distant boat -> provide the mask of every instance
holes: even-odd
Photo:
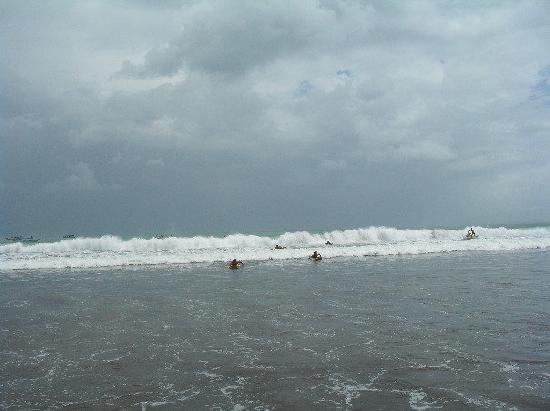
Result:
[[[37,242],[40,240],[38,239],[33,238],[33,236],[27,237],[15,236],[11,236],[13,237],[7,237],[6,240],[16,242],[23,242],[28,243]]]
[[[74,239],[77,237],[73,234],[65,234],[67,235],[63,235],[63,239]]]
[[[172,236],[173,235],[159,234],[155,234],[154,237],[156,239],[164,239]]]

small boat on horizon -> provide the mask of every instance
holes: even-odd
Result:
[[[168,238],[173,236],[170,234],[166,235],[168,234],[155,234],[154,237],[156,239],[163,239]]]
[[[40,239],[36,239],[32,236],[28,237],[14,236],[10,236],[12,237],[6,237],[5,239],[9,241],[16,242],[21,242],[25,243],[34,242],[38,242],[39,240]]]

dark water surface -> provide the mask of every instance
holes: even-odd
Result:
[[[231,271],[218,264],[94,270],[18,271],[0,272],[0,408],[203,409],[419,409],[550,409],[550,251],[538,250],[518,252],[482,252],[324,260],[316,264],[308,261],[250,262],[241,270]]]

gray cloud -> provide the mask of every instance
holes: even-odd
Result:
[[[166,45],[152,49],[145,55],[143,64],[137,65],[127,61],[122,65],[121,74],[140,77],[172,75],[184,67],[191,69],[210,73],[241,74],[271,61],[279,57],[303,50],[310,44],[318,24],[323,23],[325,10],[302,5],[300,2],[293,5],[277,3],[259,3],[251,1],[240,2],[239,7],[227,2],[200,2],[188,8],[182,19],[183,29],[180,35]]]
[[[93,172],[88,164],[83,162],[80,162],[72,166],[69,174],[61,180],[56,181],[46,187],[46,189],[54,190],[84,191],[97,191],[101,190],[101,186],[97,180]]]
[[[548,111],[549,13],[544,1],[470,4],[430,2],[395,3],[355,2],[238,3],[201,1],[172,3],[157,7],[149,3],[117,2],[55,3],[2,2],[0,38],[7,54],[0,64],[5,93],[0,96],[0,226],[7,232],[51,231],[129,232],[168,230],[204,231],[346,227],[374,224],[428,225],[481,224],[550,219],[547,159],[550,153]]]

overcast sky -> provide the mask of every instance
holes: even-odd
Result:
[[[136,234],[142,232],[212,233],[347,228],[375,225],[421,227],[550,221],[550,1],[264,1],[0,1],[0,232],[6,234],[61,233],[94,234]]]

